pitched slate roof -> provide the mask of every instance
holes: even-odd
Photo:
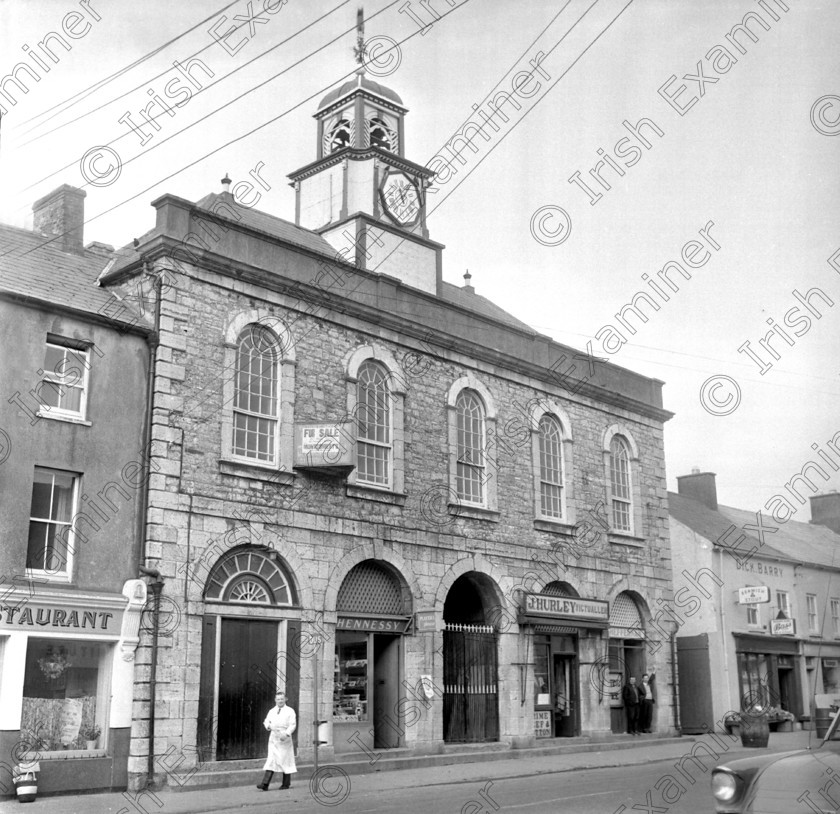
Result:
[[[757,520],[755,512],[720,505],[717,511],[711,510],[699,501],[669,491],[668,496],[670,515],[700,536],[725,549],[727,545],[736,547],[733,552],[743,556],[757,546],[754,556],[781,559],[792,562],[802,562],[840,568],[840,536],[824,526],[791,520],[781,525],[762,513],[763,543],[756,531],[745,530],[745,526],[757,526]],[[748,539],[737,543],[742,534]]]
[[[482,296],[458,286],[444,281],[443,285],[442,296],[445,300],[463,308],[523,330],[536,336],[536,331],[488,299]]]
[[[50,236],[0,223],[0,291],[44,303],[86,313],[101,314],[115,322],[126,324],[136,324],[138,320],[132,311],[114,307],[114,294],[96,285],[98,276],[113,258],[101,250],[86,250],[80,254],[61,251],[57,240],[51,240]]]

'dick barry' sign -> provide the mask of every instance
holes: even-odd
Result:
[[[295,429],[295,465],[307,467],[333,467],[352,466],[354,462],[354,442],[351,424],[347,421],[330,423],[297,425]]]

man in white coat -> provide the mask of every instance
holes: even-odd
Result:
[[[267,791],[274,772],[283,772],[283,777],[280,789],[290,789],[291,774],[296,772],[293,741],[291,736],[296,728],[296,715],[293,709],[286,705],[286,693],[278,692],[275,697],[276,706],[270,710],[264,721],[264,726],[269,733],[268,750],[268,756],[264,767],[265,773],[261,784],[257,784],[257,788],[263,791]]]

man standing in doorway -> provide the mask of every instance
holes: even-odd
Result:
[[[282,692],[278,692],[275,697],[276,706],[270,710],[264,722],[264,726],[269,732],[268,755],[264,768],[264,776],[261,783],[257,784],[257,788],[263,791],[267,791],[274,772],[283,772],[281,790],[290,788],[291,774],[296,772],[293,742],[291,736],[296,728],[296,715],[293,709],[286,705],[286,695]]]
[[[631,676],[623,688],[622,693],[622,698],[626,712],[627,722],[627,733],[633,735],[639,735],[638,728],[640,705],[640,693],[639,689],[636,685],[636,678]]]
[[[639,689],[641,698],[640,717],[640,722],[639,729],[645,733],[651,733],[652,729],[653,707],[655,703],[655,689],[652,676],[645,674],[642,677],[642,683]]]

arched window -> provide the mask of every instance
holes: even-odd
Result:
[[[542,516],[560,519],[563,515],[563,472],[562,449],[562,433],[559,421],[553,416],[547,413],[541,417],[539,424],[540,486],[540,503]]]
[[[371,147],[377,147],[390,152],[395,152],[395,134],[381,118],[375,117],[369,121],[369,142]]]
[[[269,552],[250,548],[232,550],[221,557],[209,574],[205,590],[205,599],[212,601],[234,602],[254,604],[289,605],[295,604],[289,577]]]
[[[614,530],[625,532],[632,532],[632,515],[630,453],[626,438],[616,434],[610,441],[609,462],[611,497],[611,524]]]
[[[484,455],[485,429],[485,408],[478,394],[471,390],[465,389],[460,392],[456,400],[457,446],[456,492],[459,499],[473,504],[485,504],[485,459]]]
[[[340,119],[328,132],[325,139],[327,148],[325,152],[332,153],[351,145],[352,139],[352,130],[351,123],[346,119]]]
[[[356,416],[357,426],[357,483],[386,487],[391,486],[392,460],[392,399],[386,371],[374,361],[364,361],[358,371]]]
[[[232,453],[236,456],[270,464],[277,463],[277,450],[279,389],[277,339],[270,330],[260,324],[250,324],[242,331],[237,342],[233,420]]]

